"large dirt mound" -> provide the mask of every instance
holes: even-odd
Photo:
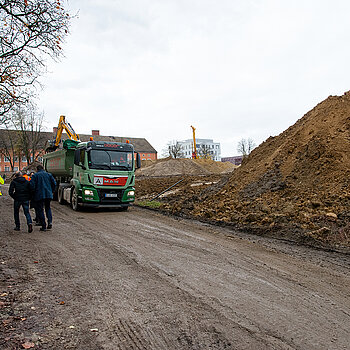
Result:
[[[284,132],[277,137],[271,137],[255,150],[254,150],[241,169],[231,178],[231,183],[236,183],[238,179],[241,188],[256,182],[269,172],[280,174],[286,183],[301,190],[312,190],[317,196],[323,191],[341,194],[348,188],[350,167],[350,93],[343,96],[331,96],[318,105]]]
[[[195,160],[189,159],[164,159],[156,162],[144,168],[138,169],[136,173],[137,176],[153,177],[154,176],[165,176],[188,175],[205,175],[223,173],[228,172],[233,170],[236,166],[230,163],[216,162],[212,160],[202,159]]]
[[[312,238],[330,240],[336,238],[337,241],[349,241],[349,222],[350,142],[350,95],[346,94],[342,96],[331,96],[319,104],[279,136],[266,140],[262,145],[255,149],[242,166],[233,173],[227,185],[219,192],[210,196],[205,200],[211,204],[204,206],[199,203],[195,211],[197,215],[213,216],[220,220],[261,225],[278,228],[292,224],[299,228],[311,230],[310,234]]]
[[[199,217],[233,224],[260,232],[274,233],[278,235],[293,234],[301,239],[326,243],[334,245],[350,245],[350,189],[350,93],[340,96],[331,96],[319,104],[289,128],[278,136],[269,138],[251,153],[241,166],[217,184],[187,195],[188,189],[184,188],[173,196],[167,196],[164,208],[175,213],[184,213]]]

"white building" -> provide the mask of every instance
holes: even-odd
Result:
[[[214,143],[212,139],[196,139],[196,143],[197,153],[199,156],[204,153],[210,155],[214,161],[221,161],[221,150],[220,143],[215,142]],[[193,139],[187,139],[189,140],[182,141],[178,141],[178,143],[182,146],[182,150],[185,158],[192,158],[193,146]]]

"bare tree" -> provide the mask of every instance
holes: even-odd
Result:
[[[38,157],[43,155],[43,146],[46,140],[44,138],[42,133],[43,129],[44,113],[42,112],[38,112],[36,105],[32,103],[28,103],[24,108],[17,108],[13,111],[12,116],[12,123],[15,129],[18,133],[18,146],[22,153],[25,157],[28,165],[36,161]]]
[[[18,161],[18,168],[21,169],[21,163],[27,162],[22,165],[29,165],[38,159],[38,157],[43,155],[43,151],[46,140],[42,133],[44,116],[43,113],[39,113],[35,105],[30,103],[20,108],[18,107],[12,110],[10,119],[5,123],[3,124],[4,128],[0,129],[0,154],[4,156],[9,164],[11,171],[13,171],[16,164]]]
[[[213,152],[209,147],[209,145],[203,144],[202,144],[198,151],[199,158],[204,159],[213,159]]]
[[[183,146],[177,141],[171,141],[173,142],[168,142],[166,149],[163,150],[163,155],[166,157],[170,157],[175,159],[179,158],[183,158],[184,156]]]
[[[18,158],[19,163],[21,159],[21,153],[19,145],[19,136],[17,131],[10,129],[9,123],[5,123],[5,128],[0,130],[0,153],[4,158],[5,161],[9,163],[11,171],[15,171],[14,170],[15,163]]]
[[[241,154],[242,154],[243,158],[247,157],[256,146],[255,142],[250,138],[246,139],[241,139],[238,143],[237,147],[237,151]]]
[[[4,123],[10,117],[6,114],[16,105],[20,105],[27,102],[34,92],[33,87],[38,85],[38,77],[45,72],[45,58],[50,57],[57,60],[62,53],[61,45],[68,32],[69,24],[71,18],[62,5],[63,0],[0,0],[0,113],[0,124]]]

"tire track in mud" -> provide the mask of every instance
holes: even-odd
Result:
[[[301,290],[300,294],[301,293],[305,294],[301,299],[308,300],[308,304],[309,302],[311,306],[317,306],[318,302],[318,301],[311,300],[313,299],[313,295],[309,296],[308,295],[309,293],[306,288],[308,287],[304,286],[299,282],[289,278],[287,278],[287,280],[289,279],[289,283],[290,281],[292,286],[294,281],[295,281],[296,287]],[[343,326],[346,325],[346,318],[345,320],[345,324],[344,322],[341,328],[345,329],[347,328]],[[283,281],[287,277],[289,276],[283,276],[284,277],[280,279]],[[322,323],[320,325],[322,328]],[[278,339],[278,334],[277,336],[275,335]],[[305,293],[303,291],[304,288],[305,292]],[[279,282],[281,282],[280,280]],[[293,294],[292,292],[291,294]],[[340,309],[339,311],[341,311]],[[254,276],[254,273],[253,274]],[[294,288],[295,290],[295,287]],[[348,303],[347,304],[348,306]],[[339,327],[339,324],[338,325]]]
[[[162,271],[158,268],[156,272],[158,273],[160,272],[164,272]],[[245,328],[242,325],[237,323],[238,326],[242,328]],[[147,266],[150,268],[154,269],[154,265],[152,266]],[[191,294],[189,295],[193,298],[194,297],[193,294]],[[130,254],[128,253],[130,252],[126,252],[126,255]],[[216,312],[217,311],[213,309],[212,311]],[[249,329],[249,332],[251,332],[251,329]],[[269,337],[271,338],[272,336],[270,335]],[[167,272],[166,275],[169,275]],[[203,300],[200,301],[203,303]],[[109,244],[107,241],[107,245]],[[262,331],[261,329],[258,331]],[[207,304],[204,305],[208,306]],[[274,337],[278,338],[277,336]],[[145,266],[144,263],[143,266]],[[108,226],[107,229],[108,231]],[[256,326],[255,328],[257,328]],[[133,259],[134,261],[134,258]],[[222,315],[221,316],[222,318]],[[284,344],[285,346],[285,343]]]
[[[149,270],[151,269],[158,279],[159,272],[158,269],[154,269],[154,267],[148,265],[142,264],[142,268],[140,268],[141,264],[135,260],[134,255],[129,251],[123,251],[122,246],[115,247],[111,246],[111,242],[107,239],[102,236],[101,232],[103,227],[108,231],[110,226],[102,223],[100,233],[98,233],[99,237],[99,249],[101,249],[101,244],[103,244],[103,250],[112,250],[116,254],[123,255],[123,261],[129,264],[135,264],[134,268],[143,270],[149,277],[151,274]],[[203,310],[208,309],[208,304],[203,304],[203,300],[198,301],[193,295],[183,291],[180,291],[181,293],[180,299],[187,300],[188,304],[194,305],[199,302],[198,310],[199,309]],[[220,341],[218,339],[210,343],[220,343],[220,348],[224,343],[229,345],[229,341],[226,340]],[[215,309],[209,308],[208,313],[213,314],[217,313]],[[233,326],[239,329],[245,329],[240,325],[236,324]],[[162,280],[163,288],[166,283]],[[261,343],[262,341],[258,335],[259,342]],[[222,316],[218,314],[218,318],[222,318]],[[250,338],[252,335],[249,329],[250,336]],[[178,290],[176,294],[180,294]],[[185,348],[188,348],[188,343]],[[217,334],[221,334],[218,331]],[[194,336],[192,333],[192,339]],[[193,348],[197,348],[197,344],[196,346]],[[171,282],[171,286],[173,285]]]
[[[123,342],[126,349],[134,348],[134,344],[136,349],[143,349],[140,344],[147,344],[147,341],[145,341],[145,337],[142,337],[142,341],[134,341],[133,333],[137,340],[137,330],[141,329],[140,327],[134,328],[133,327],[133,332],[127,332],[128,336],[124,337]],[[113,246],[112,251],[122,257],[123,262],[125,262],[130,265],[134,264],[137,268],[140,265],[135,261],[134,257],[126,252],[121,252],[119,246],[117,250]],[[144,348],[157,348],[161,349],[164,348],[164,344],[168,343],[165,339],[162,345],[160,344],[155,346],[153,345],[158,344],[153,340],[151,344],[149,344]],[[46,249],[44,249],[45,253],[41,257],[43,262],[49,263],[51,259],[55,254],[46,254]],[[156,339],[161,339],[162,334],[157,334],[159,335],[152,337]],[[103,242],[104,248],[109,246],[109,242]],[[128,342],[124,342],[126,338],[130,338]],[[123,329],[119,327],[119,332]],[[57,251],[61,251],[61,248],[56,250]],[[101,239],[98,244],[101,245]],[[125,325],[124,323],[124,329],[127,329]],[[171,348],[170,344],[167,348]],[[54,247],[51,246],[49,250]],[[89,235],[85,236],[88,237]]]
[[[346,326],[350,320],[350,307],[348,295],[349,278],[342,269],[332,272],[333,265],[323,260],[321,266],[307,260],[307,250],[301,250],[305,256],[303,261],[296,256],[280,253],[276,250],[235,237],[229,238],[216,229],[184,220],[177,220],[134,208],[127,212],[74,212],[70,208],[53,203],[54,230],[43,233],[36,230],[31,234],[15,235],[7,228],[8,249],[16,249],[23,255],[18,260],[30,270],[30,279],[34,282],[27,287],[36,295],[37,321],[45,324],[45,334],[42,348],[51,349],[194,349],[346,349],[346,339],[350,334]],[[7,226],[11,220],[5,219]],[[89,331],[96,328],[97,332]]]

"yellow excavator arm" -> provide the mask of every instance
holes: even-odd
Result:
[[[193,147],[192,158],[194,159],[198,159],[196,144],[196,140],[195,133],[196,128],[191,125],[191,127],[193,131]]]
[[[78,134],[76,134],[72,126],[65,120],[65,116],[61,115],[59,119],[59,121],[57,130],[56,135],[54,139],[49,141],[49,146],[46,150],[48,153],[57,149],[61,140],[63,130],[65,130],[69,138],[73,140],[78,141],[80,142],[80,138]]]

